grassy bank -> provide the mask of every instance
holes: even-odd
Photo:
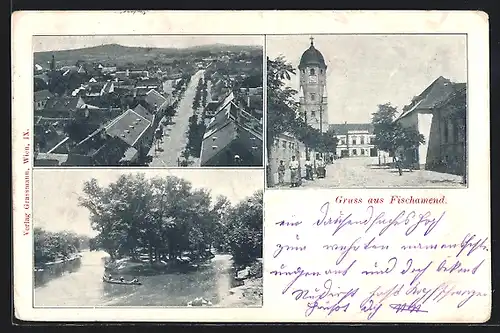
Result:
[[[224,307],[261,307],[263,304],[263,294],[262,261],[256,261],[245,268],[248,273],[242,281],[242,285],[230,289],[228,293],[217,306]]]

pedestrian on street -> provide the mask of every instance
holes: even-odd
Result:
[[[295,156],[292,156],[289,166],[290,170],[291,186],[289,187],[298,187],[299,183],[299,179],[300,175],[298,173],[299,166],[299,162],[297,161]]]
[[[402,170],[402,160],[401,155],[397,154],[395,156],[396,169],[397,167],[400,176],[402,176],[403,171]]]
[[[326,176],[326,171],[325,164],[323,160],[320,155],[321,154],[317,154],[315,163],[316,163],[317,174],[318,178],[325,178]]]
[[[155,150],[159,150],[160,146],[160,142],[162,134],[158,128],[155,132],[155,143],[156,145]]]
[[[159,126],[160,136],[161,143],[163,143],[164,132],[164,128],[162,124],[160,122]]]
[[[283,160],[280,160],[280,163],[278,167],[278,185],[282,186],[283,184],[284,186],[285,167],[284,162]]]

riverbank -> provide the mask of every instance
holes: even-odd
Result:
[[[133,275],[143,275],[162,274],[178,272],[186,272],[198,269],[198,268],[211,260],[214,256],[211,252],[209,256],[193,259],[189,257],[179,257],[172,261],[166,261],[162,260],[153,262],[150,262],[148,256],[142,256],[136,259],[128,257],[112,260],[108,258],[105,264],[106,273]]]
[[[261,307],[263,304],[263,282],[262,271],[263,267],[261,259],[246,267],[245,269],[236,271],[236,275],[235,278],[241,285],[231,288],[226,296],[222,298],[221,302],[216,306],[223,307]]]
[[[81,258],[83,253],[79,252],[77,253],[72,254],[65,258],[60,258],[53,261],[45,262],[35,263],[35,271],[42,271],[47,268],[52,266],[66,263],[74,261]]]

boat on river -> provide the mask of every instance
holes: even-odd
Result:
[[[142,283],[137,281],[127,281],[113,280],[107,279],[103,277],[103,282],[109,283],[111,284],[128,285],[142,285]]]

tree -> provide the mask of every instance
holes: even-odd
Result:
[[[416,128],[412,127],[403,127],[399,124],[396,124],[396,134],[395,145],[405,151],[418,148],[419,145],[425,143],[425,137],[421,134],[419,132]]]
[[[373,142],[378,148],[380,150],[386,151],[392,154],[394,154],[397,148],[396,138],[396,134],[397,126],[394,120],[397,113],[397,109],[389,103],[378,105],[378,111],[372,114],[372,123],[374,127],[374,133],[375,137]]]
[[[413,127],[403,127],[400,123],[395,121],[396,114],[398,113],[397,109],[389,103],[378,105],[378,111],[372,114],[372,123],[374,126],[374,130],[375,138],[373,142],[380,150],[386,151],[394,155],[397,149],[402,149],[403,151],[407,151],[411,149],[416,149],[421,144],[425,143],[425,139],[423,135],[419,133],[417,129]]]
[[[82,249],[82,243],[81,241],[82,237],[72,232],[65,231],[59,232],[50,232],[38,227],[34,229],[34,254],[35,266],[39,266],[59,259],[66,259],[75,253],[76,253]]]
[[[297,125],[297,111],[298,105],[294,98],[297,91],[286,86],[285,80],[291,80],[291,75],[295,75],[295,70],[291,64],[285,61],[284,57],[279,57],[274,60],[267,59],[267,91],[268,95],[267,114],[267,146],[268,158],[276,137],[285,132],[295,132]]]
[[[246,262],[262,255],[262,193],[253,196],[232,207],[228,199],[222,196],[217,197],[213,204],[210,191],[203,189],[194,189],[190,182],[172,176],[147,179],[142,173],[135,175],[124,175],[106,187],[101,187],[94,178],[84,184],[83,194],[80,198],[80,205],[89,209],[92,228],[100,233],[88,243],[94,249],[101,248],[110,254],[112,260],[126,256],[137,258],[139,254],[147,254],[151,265],[162,260],[176,264],[179,257],[189,255],[193,261],[205,259],[209,250],[213,247],[223,251],[230,251],[237,263]]]
[[[243,200],[234,207],[228,210],[226,217],[227,223],[227,237],[230,241],[228,245],[233,256],[234,262],[238,265],[244,265],[262,256],[262,243],[263,237],[262,233],[263,217],[263,191],[259,190],[253,195]]]

